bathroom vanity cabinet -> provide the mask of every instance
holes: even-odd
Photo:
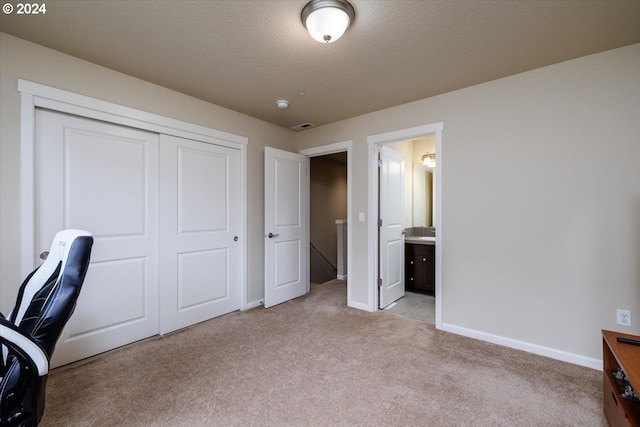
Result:
[[[435,244],[405,243],[405,286],[407,290],[435,295]]]

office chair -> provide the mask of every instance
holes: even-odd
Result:
[[[74,310],[89,264],[93,238],[91,234],[82,230],[63,230],[56,234],[47,257],[43,264],[30,274],[20,287],[15,307],[6,318],[0,312],[0,426],[36,426],[41,420],[45,406],[45,390],[49,369],[49,363],[57,341],[64,327]]]

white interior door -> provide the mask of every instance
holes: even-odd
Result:
[[[165,333],[239,309],[240,301],[241,245],[239,241],[241,224],[240,187],[240,150],[161,134],[160,155],[160,243],[161,333]]]
[[[405,291],[404,276],[404,267],[403,200],[404,162],[402,154],[386,146],[382,146],[379,154],[381,162],[379,181],[379,295],[379,307],[383,308],[404,296]]]
[[[303,295],[309,292],[309,214],[309,161],[307,157],[298,154],[266,147],[265,154],[265,307],[269,307]]]
[[[52,365],[57,366],[102,352],[158,333],[157,244],[157,175],[158,134],[46,110],[36,110],[35,172],[36,239],[35,246],[37,254],[48,249],[56,231],[67,228],[80,228],[94,233],[94,243],[90,266],[75,311],[57,344]]]

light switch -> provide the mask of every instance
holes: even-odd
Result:
[[[363,212],[359,212],[359,217],[358,215],[359,222],[364,222],[365,220],[365,213]]]

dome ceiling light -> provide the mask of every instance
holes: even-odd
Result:
[[[347,30],[355,18],[355,11],[351,4],[345,0],[313,0],[306,4],[302,11],[301,18],[303,24],[308,31],[312,38],[322,43],[332,43],[339,39]]]

